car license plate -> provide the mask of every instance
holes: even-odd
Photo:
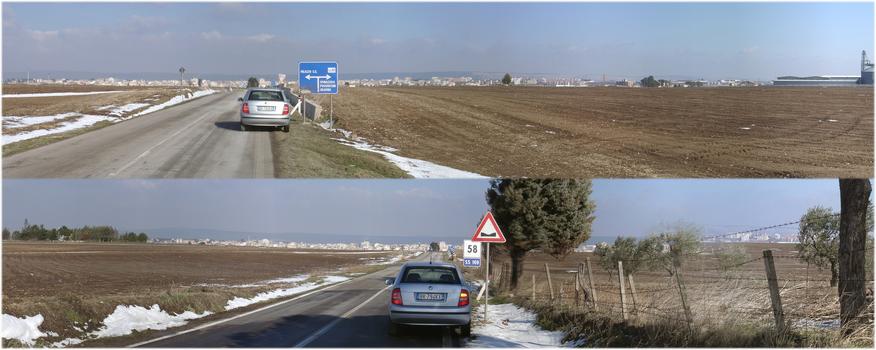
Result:
[[[257,106],[257,110],[260,111],[275,111],[275,106]]]
[[[446,293],[416,293],[416,299],[419,301],[444,301],[446,297]]]

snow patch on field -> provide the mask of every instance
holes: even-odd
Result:
[[[127,113],[145,107],[150,106],[150,104],[144,103],[130,103],[125,105],[113,108],[110,112],[110,115],[118,116],[120,117]]]
[[[182,326],[189,320],[208,316],[212,312],[206,311],[200,314],[189,311],[178,314],[172,315],[161,309],[159,305],[156,304],[149,308],[138,306],[118,305],[113,313],[106,317],[103,321],[104,327],[89,334],[98,338],[105,337],[121,336],[130,334],[134,331],[153,330],[163,330],[172,327]]]
[[[284,278],[278,278],[249,284],[235,285],[231,287],[238,288],[246,288],[259,287],[268,285],[273,284],[279,284],[283,283],[288,284],[300,283],[310,278],[310,275],[306,274],[303,274]]]
[[[11,143],[25,140],[43,136],[66,132],[81,128],[87,127],[102,121],[115,119],[107,116],[95,115],[86,115],[76,113],[80,116],[77,120],[63,122],[54,128],[48,129],[41,129],[33,130],[12,135],[2,135],[2,144],[5,145]],[[12,117],[4,117],[4,121],[7,118],[14,118]]]
[[[396,263],[405,259],[410,259],[418,256],[424,253],[422,251],[418,251],[407,255],[401,254],[395,256],[389,257],[361,258],[359,260],[369,260],[368,265],[387,265]]]
[[[1,98],[17,98],[40,97],[46,97],[69,96],[94,95],[99,94],[103,94],[125,92],[123,91],[97,91],[93,92],[69,92],[47,93],[39,93],[17,94],[3,94]]]
[[[194,92],[190,94],[180,95],[175,96],[169,100],[160,104],[154,105],[134,115],[135,117],[150,113],[190,100],[216,93],[216,90],[209,89],[207,90],[199,90]]]
[[[385,146],[373,145],[360,137],[352,137],[352,132],[339,128],[331,129],[328,121],[318,124],[323,128],[330,131],[338,132],[344,135],[344,138],[336,138],[335,140],[342,144],[361,150],[377,153],[382,155],[386,159],[413,177],[426,179],[433,178],[485,178],[484,176],[474,173],[440,165],[430,162],[422,160],[400,156],[394,153],[398,151],[397,149]]]
[[[225,307],[225,310],[230,310],[246,306],[257,303],[301,293],[315,289],[325,285],[342,282],[350,279],[349,277],[341,276],[325,276],[322,281],[317,283],[313,282],[305,283],[295,287],[289,288],[278,289],[271,291],[259,293],[255,296],[251,298],[236,297],[228,301]]]
[[[14,129],[45,123],[53,122],[53,121],[81,115],[81,114],[74,112],[70,112],[47,116],[38,116],[34,117],[26,116],[3,116],[3,129]]]
[[[472,334],[472,340],[467,342],[466,347],[483,348],[540,347],[553,347],[572,346],[562,342],[564,335],[562,331],[546,331],[535,325],[536,314],[512,304],[501,304],[497,305],[489,305],[489,323],[473,323]],[[482,311],[475,312],[479,319],[483,315]]]
[[[393,153],[395,150],[390,151],[391,148],[380,146],[375,146],[363,141],[356,141],[342,140],[338,139],[342,143],[357,149],[363,150],[380,154],[385,158],[410,175],[415,178],[421,179],[440,178],[485,178],[484,176],[474,173],[436,164],[428,161],[405,157]]]
[[[14,339],[26,345],[30,346],[34,345],[36,339],[49,335],[39,330],[39,326],[43,323],[44,319],[42,315],[38,314],[33,316],[27,316],[19,318],[8,314],[3,314],[0,324],[0,337],[7,339]]]
[[[61,348],[66,347],[73,345],[77,345],[83,342],[83,340],[78,338],[66,338],[66,339],[56,342],[52,343],[51,347],[57,348]]]
[[[364,259],[372,260],[366,265],[384,265],[393,264],[402,260],[403,256],[402,255],[398,255],[398,256],[391,257],[373,258],[366,258]]]
[[[72,112],[48,116],[3,116],[3,130],[9,130],[46,123],[67,118],[79,117],[74,120],[64,122],[50,129],[38,129],[14,134],[2,135],[2,145],[49,135],[61,133],[91,126],[101,121],[109,121],[114,123],[153,112],[190,100],[215,93],[215,90],[209,89],[207,90],[200,90],[182,95],[178,95],[163,103],[156,105],[151,105],[147,103],[131,103],[121,106],[109,105],[98,108],[99,112],[109,110],[108,115],[91,115]],[[146,108],[135,114],[126,116],[124,115],[142,108]]]

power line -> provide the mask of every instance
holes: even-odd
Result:
[[[817,217],[808,218],[789,222],[756,228],[742,231],[738,231],[734,232],[711,236],[703,237],[704,240],[719,238],[749,233],[752,233],[786,226],[795,225],[807,220],[815,220],[827,218],[835,217],[840,215],[840,213],[833,213],[833,214]]]

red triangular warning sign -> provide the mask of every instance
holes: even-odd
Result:
[[[507,241],[496,222],[491,212],[488,211],[477,228],[477,230],[471,240],[475,242],[504,243]]]

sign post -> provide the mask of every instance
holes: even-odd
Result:
[[[485,267],[486,271],[485,292],[484,317],[484,321],[487,322],[488,312],[490,277],[490,243],[505,243],[506,241],[505,236],[504,236],[490,211],[488,211],[483,218],[471,240],[473,242],[482,242],[486,243],[486,258]]]
[[[316,62],[299,62],[299,86],[301,90],[307,89],[314,94],[330,94],[330,129],[333,129],[333,106],[332,95],[338,94],[338,66],[337,62],[331,61],[320,61]]]

